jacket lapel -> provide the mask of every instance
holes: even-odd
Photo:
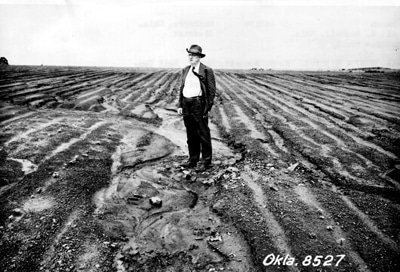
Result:
[[[198,74],[202,76],[204,79],[205,77],[205,67],[203,63],[200,63],[199,70]]]

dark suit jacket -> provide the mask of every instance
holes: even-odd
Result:
[[[199,73],[199,78],[202,91],[202,96],[204,97],[205,105],[203,111],[203,115],[210,111],[213,105],[216,89],[216,83],[214,73],[212,69],[200,62],[199,70],[198,75]],[[182,108],[183,92],[186,77],[191,68],[190,65],[182,69],[180,84],[180,91],[178,105],[179,108]]]

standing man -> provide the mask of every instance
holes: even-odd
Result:
[[[207,169],[211,166],[212,154],[212,148],[210,130],[208,126],[208,115],[213,105],[216,88],[215,76],[213,70],[200,62],[201,58],[205,57],[200,46],[196,45],[192,45],[189,50],[187,49],[190,66],[185,67],[182,71],[178,107],[178,114],[183,115],[184,124],[186,128],[189,153],[189,160],[182,166],[190,168],[195,168],[200,160],[200,152],[202,156],[201,162],[198,166],[198,171],[203,171]]]

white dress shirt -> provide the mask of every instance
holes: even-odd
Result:
[[[193,67],[191,66],[187,74],[183,91],[183,96],[187,98],[199,96],[203,95],[202,94],[201,87],[199,78],[192,72]],[[197,73],[199,72],[200,61],[195,67],[194,71]]]

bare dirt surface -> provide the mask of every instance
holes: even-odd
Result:
[[[186,136],[182,119],[176,113],[179,70],[9,66],[0,69],[0,144],[0,261],[2,271],[310,271],[400,271],[400,74],[396,72],[373,73],[325,72],[274,72],[216,71],[217,93],[211,119],[214,155],[213,165],[209,172],[201,173],[179,167],[187,158]]]

